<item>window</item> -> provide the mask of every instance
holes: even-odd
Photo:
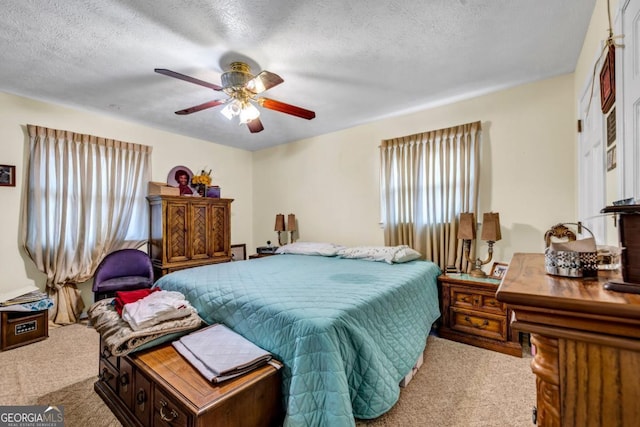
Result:
[[[480,121],[468,124],[382,141],[381,148],[381,206],[385,232],[385,244],[390,245],[406,244],[423,253],[427,258],[439,264],[442,269],[456,261],[457,246],[456,231],[459,212],[472,212],[476,211],[479,173],[479,151],[481,132]]]
[[[149,177],[151,147],[58,130],[28,125],[30,140],[24,242],[26,249],[40,271],[47,275],[47,285],[51,294],[57,294],[59,289],[69,288],[64,299],[55,298],[62,323],[71,322],[83,310],[74,284],[88,280],[103,257],[114,250],[140,246],[147,239],[146,188]]]

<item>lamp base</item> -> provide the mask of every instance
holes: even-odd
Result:
[[[482,270],[479,268],[475,268],[469,273],[472,277],[479,278],[487,278],[487,274]]]

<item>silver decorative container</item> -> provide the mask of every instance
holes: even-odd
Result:
[[[598,268],[598,261],[597,252],[555,251],[548,248],[545,251],[545,269],[548,274],[567,277],[592,277],[597,276]]]
[[[567,277],[592,277],[597,276],[598,270],[598,258],[594,236],[592,232],[580,222],[576,223],[561,223],[554,226],[545,234],[546,249],[545,250],[545,269],[548,274]],[[552,237],[568,239],[569,242],[559,243],[555,244],[551,242]],[[582,234],[585,230],[591,237],[581,240],[576,240],[578,234]],[[568,225],[576,226],[577,233],[570,229]],[[593,247],[593,251],[589,250]]]

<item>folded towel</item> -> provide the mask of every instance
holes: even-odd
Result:
[[[145,288],[143,289],[139,289],[127,291],[116,291],[115,296],[115,308],[118,314],[122,315],[122,311],[125,304],[132,303],[137,301],[147,296],[151,293],[155,292],[160,291],[160,288]]]
[[[217,383],[244,374],[266,363],[271,360],[272,355],[223,325],[215,324],[187,335],[172,343],[174,347],[186,359],[208,380]]]
[[[122,313],[122,318],[130,325],[133,330],[139,330],[144,329],[168,320],[178,319],[188,316],[192,311],[192,307],[182,293],[173,291],[159,291],[151,294],[133,303],[125,304]]]

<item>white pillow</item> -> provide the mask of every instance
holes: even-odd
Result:
[[[402,263],[410,261],[421,258],[421,253],[411,248],[406,245],[401,245],[399,250],[394,254],[393,263]]]
[[[389,264],[407,262],[419,258],[421,254],[405,245],[400,245],[398,246],[361,246],[345,248],[338,251],[337,255],[343,258],[356,259],[361,259],[371,261],[382,261]]]
[[[339,250],[343,248],[343,246],[332,244],[334,243],[314,242],[296,242],[279,247],[276,251],[277,254],[287,254],[310,255],[335,256]]]

